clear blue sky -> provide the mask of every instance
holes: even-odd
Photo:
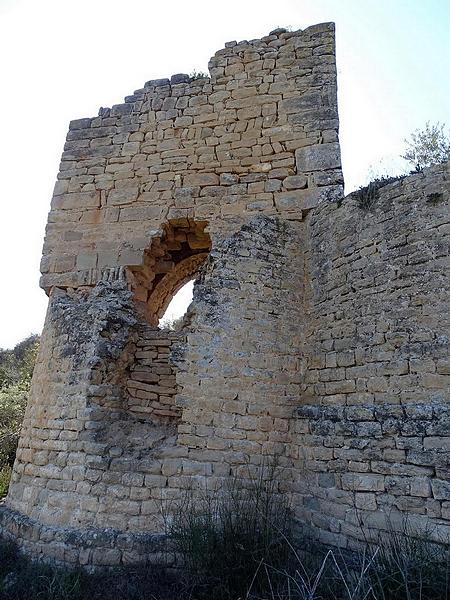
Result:
[[[428,120],[450,123],[450,0],[226,0],[222,2],[173,0],[169,3],[134,0],[0,0],[0,48],[2,59],[2,91],[0,105],[3,118],[0,150],[2,207],[0,226],[1,293],[0,298],[0,346],[9,347],[30,333],[41,331],[47,299],[38,286],[39,264],[46,218],[69,119],[97,115],[98,107],[117,103],[149,79],[195,70],[206,70],[209,57],[227,41],[261,37],[277,26],[289,26],[295,29],[326,21],[336,21],[343,165],[347,192],[366,183],[370,172],[396,171],[406,168],[398,156],[402,151],[404,138]]]

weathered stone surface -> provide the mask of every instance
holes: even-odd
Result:
[[[170,83],[173,85],[183,83],[189,83],[191,77],[187,74],[174,74],[176,75],[172,75],[170,79]]]
[[[308,182],[307,178],[301,175],[295,176],[289,176],[284,179],[283,183],[283,187],[288,190],[299,189],[303,189],[307,187]]]
[[[214,173],[199,173],[185,176],[184,181],[185,186],[204,186],[215,185],[219,184],[219,176]]]
[[[300,498],[321,497],[322,488],[314,473],[336,473],[336,485],[327,495],[330,513],[338,510],[346,493],[351,494],[346,502],[362,511],[386,512],[399,511],[399,528],[403,520],[426,514],[425,502],[436,503],[436,517],[427,512],[428,526],[439,526],[439,517],[446,514],[444,505],[448,498],[449,382],[436,378],[440,362],[449,356],[449,320],[441,317],[449,313],[448,249],[450,240],[443,226],[449,219],[448,164],[436,166],[420,175],[414,175],[383,188],[370,213],[359,208],[352,197],[345,198],[342,205],[321,203],[311,213],[307,224],[310,234],[311,261],[309,267],[311,281],[314,330],[305,354],[309,357],[303,393],[308,403],[317,402],[323,406],[299,406],[293,447],[302,449],[299,456],[307,461],[304,476],[299,465]],[[436,182],[446,200],[432,211],[423,199]],[[302,518],[316,522],[323,517],[323,506],[298,510]],[[383,530],[384,518],[370,520],[370,527]],[[348,532],[348,514],[339,518],[341,531]],[[427,253],[420,252],[418,244],[426,244]],[[372,494],[367,502],[361,494]],[[352,533],[364,541],[363,533]]]

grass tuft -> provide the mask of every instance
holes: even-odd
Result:
[[[403,176],[377,178],[370,182],[367,186],[361,187],[357,191],[352,192],[352,196],[356,198],[357,204],[361,209],[370,210],[374,205],[379,196],[379,190],[383,187],[389,184],[403,179],[406,176],[402,175]]]

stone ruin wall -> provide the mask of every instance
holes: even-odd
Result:
[[[244,474],[270,456],[277,456],[281,470],[280,491],[290,495],[297,518],[321,541],[355,548],[363,536],[373,539],[387,528],[386,515],[396,527],[406,514],[416,527],[432,524],[437,535],[448,539],[450,490],[448,465],[449,321],[449,195],[448,164],[385,186],[371,211],[360,209],[352,196],[343,199],[339,151],[333,25],[323,24],[298,32],[277,31],[261,40],[229,44],[210,61],[211,78],[191,81],[185,76],[150,82],[119,106],[101,110],[98,118],[72,121],[49,217],[42,267],[42,285],[50,294],[49,308],[6,508],[0,508],[2,534],[17,538],[26,552],[52,560],[96,566],[162,561],[165,552],[161,506],[179,501],[187,487],[214,489],[234,473]],[[158,330],[157,322],[174,293],[190,278],[197,277],[193,301],[180,332]]]
[[[354,196],[347,197],[342,204],[322,204],[311,212],[308,218],[308,310],[310,317],[307,347],[308,367],[294,427],[293,450],[296,467],[303,475],[299,480],[297,505],[303,520],[321,529],[321,540],[345,546],[350,538],[363,539],[362,522],[365,539],[376,539],[380,530],[398,527],[403,515],[408,514],[409,526],[437,539],[450,540],[450,294],[449,263],[450,245],[450,171],[448,162],[389,185],[380,190],[380,196],[371,209],[359,208]]]

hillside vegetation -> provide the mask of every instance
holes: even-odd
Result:
[[[24,414],[39,343],[39,337],[34,335],[17,344],[13,350],[0,350],[0,498],[6,495],[17,446],[20,429]]]

